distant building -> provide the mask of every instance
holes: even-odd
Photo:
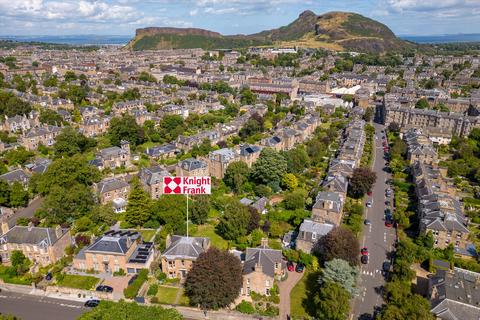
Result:
[[[309,219],[305,219],[300,226],[298,235],[296,239],[296,249],[308,253],[312,253],[312,250],[319,239],[329,233],[335,226],[329,223],[320,223],[313,221]]]
[[[179,176],[207,176],[209,175],[209,171],[208,164],[206,161],[200,159],[190,158],[179,162],[176,167],[176,175]]]
[[[163,168],[159,166],[155,166],[148,168],[141,168],[139,172],[139,176],[140,182],[144,190],[149,193],[152,199],[158,199],[163,193],[163,178],[166,176],[170,176],[170,173]]]
[[[121,141],[121,147],[115,146],[100,150],[97,154],[95,159],[89,162],[94,165],[101,170],[108,168],[113,169],[121,167],[127,167],[131,166],[131,156],[129,143],[126,141]]]

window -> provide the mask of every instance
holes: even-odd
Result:
[[[246,281],[247,285],[251,284],[250,283],[250,279],[248,277]]]
[[[315,240],[317,235],[316,234],[314,231],[312,234],[312,240]]]
[[[279,268],[279,264],[277,261],[275,264],[275,269],[278,269]]]
[[[268,280],[267,279],[265,284],[268,288],[270,285],[270,281]]]

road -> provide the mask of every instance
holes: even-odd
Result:
[[[0,312],[3,314],[16,316],[23,320],[44,320],[48,319],[63,320],[74,320],[89,309],[83,307],[83,303],[79,302],[49,298],[38,296],[1,291],[0,294]]]
[[[382,291],[385,281],[382,271],[382,265],[384,261],[389,261],[395,240],[395,229],[386,227],[384,223],[384,214],[386,207],[386,203],[385,191],[388,186],[385,180],[390,178],[390,174],[384,171],[385,163],[382,140],[384,126],[379,124],[374,124],[375,130],[375,135],[379,139],[374,139],[375,143],[375,157],[373,170],[377,173],[377,179],[372,191],[374,193],[367,200],[373,201],[371,208],[366,208],[365,219],[371,220],[371,226],[364,225],[363,234],[361,238],[361,247],[367,247],[369,252],[369,260],[367,265],[361,265],[361,275],[359,285],[359,294],[356,298],[353,305],[353,319],[371,319],[376,306],[380,306],[383,304]]]

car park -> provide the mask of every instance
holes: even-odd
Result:
[[[101,292],[105,292],[109,293],[113,292],[113,288],[109,286],[105,285],[99,285],[101,286],[97,286],[96,291]]]
[[[86,301],[84,305],[86,307],[91,307],[89,308],[97,307],[99,305],[100,301],[101,300],[95,299],[90,299]]]

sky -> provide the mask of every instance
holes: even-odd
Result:
[[[121,35],[133,35],[136,28],[152,26],[187,27],[196,27],[219,32],[223,34],[248,34],[285,25],[297,18],[299,14],[305,10],[311,10],[318,14],[334,11],[345,11],[356,12],[386,24],[398,35],[428,35],[470,33],[480,33],[480,0],[0,0],[0,35],[73,35],[78,34]]]

